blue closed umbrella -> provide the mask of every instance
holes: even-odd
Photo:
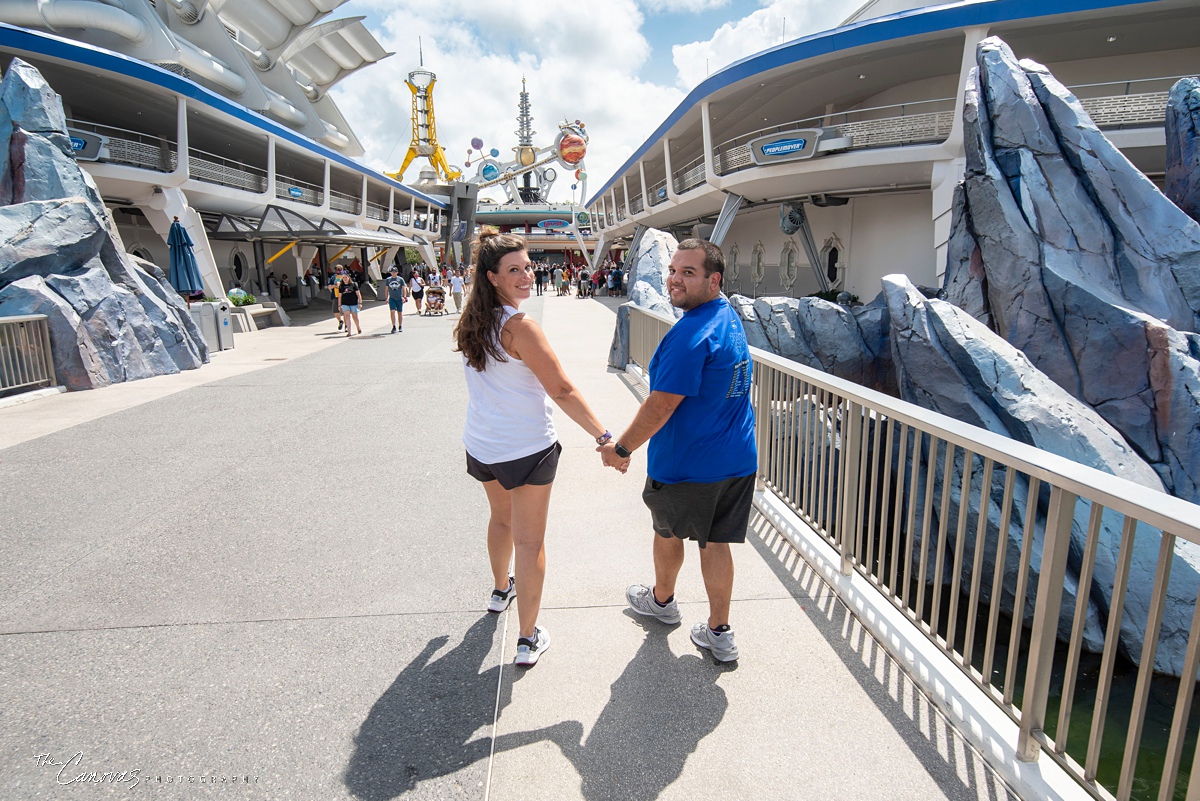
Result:
[[[194,293],[203,290],[203,284],[193,250],[193,242],[185,229],[176,216],[170,228],[167,242],[169,247],[169,267],[168,278],[173,287],[188,299]]]

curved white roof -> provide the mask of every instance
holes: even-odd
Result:
[[[385,50],[361,22],[362,16],[319,24],[310,28],[297,37],[281,54],[281,59],[309,78],[322,94],[331,86],[353,72],[383,59],[393,54]]]

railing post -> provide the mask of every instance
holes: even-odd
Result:
[[[1020,730],[1017,754],[1021,761],[1037,761],[1041,750],[1040,736],[1044,731],[1060,610],[1067,566],[1072,524],[1077,496],[1057,486],[1052,486],[1043,545],[1043,556],[1038,584],[1029,655],[1026,669],[1025,688],[1021,711]],[[1036,498],[1031,495],[1027,503],[1036,504]],[[1024,547],[1033,547],[1031,542]]]
[[[753,364],[753,390],[756,437],[756,445],[758,456],[758,473],[756,479],[756,490],[765,491],[765,476],[770,467],[768,463],[767,433],[774,423],[772,416],[774,380],[764,380],[765,368],[759,364]]]
[[[845,418],[842,427],[841,447],[843,457],[840,461],[842,469],[838,479],[836,488],[841,500],[839,512],[838,536],[841,553],[841,574],[851,575],[855,558],[856,532],[859,521],[857,517],[861,452],[863,428],[863,408],[859,403],[849,402],[846,406]]]

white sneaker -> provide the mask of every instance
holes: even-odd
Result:
[[[737,660],[739,655],[738,649],[734,639],[734,632],[728,628],[723,632],[715,632],[709,627],[706,621],[694,625],[691,631],[691,639],[698,646],[710,651],[719,662],[728,662]]]
[[[499,613],[505,611],[515,597],[515,583],[513,577],[510,575],[507,589],[503,591],[496,589],[493,590],[487,607],[488,612]]]
[[[532,666],[537,662],[541,655],[550,646],[550,638],[547,631],[542,626],[535,626],[534,636],[530,638],[519,638],[514,664],[522,666]]]

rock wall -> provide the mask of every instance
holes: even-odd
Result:
[[[1175,206],[1104,137],[1071,94],[1039,64],[1017,60],[1006,45],[994,37],[981,43],[966,97],[967,174],[955,215],[945,287],[946,298],[990,325],[1060,386],[1096,410],[1154,467],[1172,495],[1200,503],[1200,347],[1196,334],[1200,316],[1200,225]]]
[[[0,85],[0,270],[0,315],[48,314],[57,382],[71,390],[92,388],[118,382],[194,369],[209,360],[205,342],[182,300],[157,266],[138,263],[125,253],[96,186],[74,159],[60,100],[31,65],[14,58]]]
[[[1200,220],[1200,78],[1191,77],[1178,80],[1170,90],[1165,120],[1166,156],[1165,195],[1194,220]]]
[[[629,361],[629,307],[635,306],[651,310],[672,317],[680,316],[668,300],[665,285],[668,267],[678,244],[677,240],[670,234],[650,228],[644,235],[635,254],[627,254],[626,264],[629,272],[627,287],[630,300],[618,307],[616,324],[608,362],[610,367],[623,370]]]

